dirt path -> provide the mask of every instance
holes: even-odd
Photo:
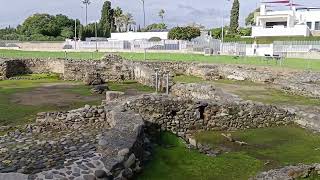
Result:
[[[17,104],[24,105],[40,106],[43,105],[52,105],[60,107],[66,106],[68,104],[81,101],[95,101],[101,99],[101,97],[97,96],[84,96],[76,93],[68,92],[67,90],[75,87],[76,84],[54,83],[56,84],[45,84],[40,87],[31,90],[26,92],[20,92],[15,94],[10,97],[10,101]]]

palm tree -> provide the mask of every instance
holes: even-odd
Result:
[[[158,14],[158,15],[161,19],[163,24],[164,21],[164,17],[165,11],[164,9],[161,9]]]
[[[120,7],[116,7],[114,11],[114,16],[116,28],[116,29],[119,33],[121,30],[121,28],[123,25],[122,17],[123,13],[122,9]]]
[[[88,5],[92,4],[91,3],[91,1],[89,0],[82,0],[82,3],[85,5],[86,9],[86,26],[88,24],[87,11]]]
[[[123,21],[124,30],[127,31],[128,31],[128,26],[131,25],[135,25],[136,23],[134,20],[134,19],[131,13],[125,13],[127,14],[123,14],[121,17],[122,23]]]

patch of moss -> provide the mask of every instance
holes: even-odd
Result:
[[[168,133],[162,133],[160,145],[156,146],[152,161],[147,164],[142,174],[136,178],[139,180],[202,180],[218,180],[247,179],[255,175],[262,167],[262,162],[243,153],[230,153],[215,157],[210,157],[200,153],[195,150],[191,150],[187,149],[183,141],[172,134]]]
[[[320,162],[320,135],[298,127],[290,126],[285,127],[279,127],[247,130],[231,132],[231,134],[234,139],[248,143],[248,146],[241,146],[233,142],[230,142],[220,134],[224,132],[201,132],[196,134],[195,137],[198,142],[211,145],[214,148],[227,149],[233,152],[243,153],[249,156],[260,160],[265,163],[264,170],[300,163],[304,163],[308,164]]]

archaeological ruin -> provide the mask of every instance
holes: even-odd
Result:
[[[46,112],[38,113],[34,123],[26,125],[23,129],[12,131],[0,137],[0,179],[16,180],[31,179],[43,180],[52,179],[96,180],[109,179],[120,180],[131,179],[143,170],[145,159],[150,158],[151,148],[149,136],[146,130],[169,131],[180,137],[189,145],[201,151],[201,147],[192,136],[195,131],[230,131],[291,125],[295,124],[302,127],[318,131],[320,130],[320,116],[314,112],[308,112],[303,109],[266,104],[245,100],[236,95],[226,92],[222,89],[209,84],[197,83],[173,83],[172,78],[178,75],[190,75],[199,77],[205,80],[227,79],[241,81],[259,82],[288,93],[316,98],[320,98],[320,72],[283,71],[270,68],[235,65],[189,63],[185,62],[131,61],[122,58],[116,55],[111,54],[100,60],[93,61],[85,60],[41,59],[0,59],[0,80],[15,78],[15,75],[37,73],[57,73],[65,81],[82,81],[89,85],[95,85],[110,81],[134,80],[144,85],[158,89],[160,93],[140,94],[136,96],[128,96],[119,92],[107,91],[105,100],[98,106],[87,106],[66,112]],[[294,169],[302,173],[313,170],[320,172],[320,164],[290,166],[280,169],[264,172],[251,179],[291,179],[287,171]],[[169,94],[164,93],[167,89]]]

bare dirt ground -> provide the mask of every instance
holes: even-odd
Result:
[[[40,106],[43,105],[51,105],[61,107],[65,106],[68,104],[76,102],[91,101],[95,101],[101,99],[101,97],[99,96],[84,96],[79,94],[66,91],[67,90],[71,88],[74,88],[75,84],[64,84],[58,83],[60,84],[46,84],[40,87],[31,90],[26,92],[20,92],[15,94],[10,97],[10,101],[17,104],[24,105]]]

